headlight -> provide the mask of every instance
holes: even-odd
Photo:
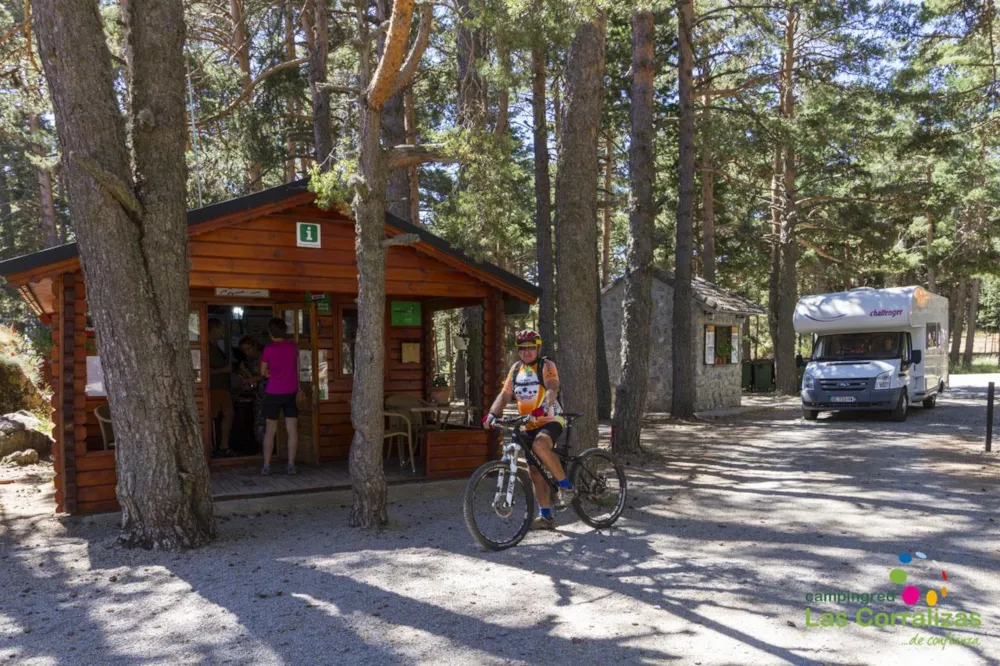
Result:
[[[813,375],[806,373],[803,376],[803,384],[802,386],[803,390],[813,390],[815,387],[815,379]]]
[[[890,388],[891,378],[892,371],[888,371],[877,376],[875,382],[874,389],[879,390],[885,390]]]

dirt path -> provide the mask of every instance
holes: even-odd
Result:
[[[123,551],[113,546],[114,528],[105,521],[54,519],[45,503],[45,484],[0,485],[3,515],[0,527],[0,663],[372,663],[491,664],[495,663],[868,664],[996,664],[1000,658],[1000,457],[980,454],[983,404],[978,391],[947,396],[935,410],[913,409],[906,424],[887,423],[875,415],[804,422],[793,409],[778,410],[714,424],[652,425],[646,437],[657,458],[629,469],[632,500],[624,518],[611,532],[594,532],[564,516],[558,533],[531,534],[519,548],[496,554],[477,551],[461,523],[459,497],[419,501],[391,507],[392,527],[379,535],[347,529],[347,506],[220,517],[218,542],[203,550],[179,555]],[[862,602],[806,601],[806,594],[901,592],[888,573],[899,565],[921,590],[949,587],[938,613],[978,612],[982,626],[948,629],[952,636],[978,640],[978,646],[931,645],[946,634],[942,628],[860,626],[854,621]],[[845,611],[847,627],[807,627],[805,607],[817,623],[821,612]],[[913,611],[898,599],[867,604],[876,611]],[[915,557],[910,565],[898,564],[900,552]]]

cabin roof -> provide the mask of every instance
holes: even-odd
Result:
[[[309,179],[305,178],[261,191],[188,211],[187,220],[189,229],[223,218],[235,218],[243,220],[254,216],[254,212],[260,210],[262,215],[303,203],[311,203],[315,197],[308,191]],[[460,261],[474,271],[485,273],[509,288],[513,292],[530,294],[537,298],[542,294],[540,288],[523,279],[488,262],[477,261],[426,229],[403,220],[387,212],[385,216],[386,225],[402,233],[416,234],[421,238],[418,244],[423,243]],[[0,275],[8,276],[37,270],[46,266],[78,257],[77,243],[70,243],[5,260],[0,262]]]
[[[761,315],[765,314],[763,307],[756,302],[734,293],[695,275],[692,279],[693,299],[707,310],[717,313],[744,315]],[[673,290],[675,278],[673,273],[659,268],[653,268],[654,278],[666,284]],[[602,290],[606,293],[623,282],[625,276],[621,276]]]

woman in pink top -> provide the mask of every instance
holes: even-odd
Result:
[[[261,359],[261,374],[268,379],[263,404],[263,413],[266,422],[264,448],[264,464],[260,475],[270,475],[270,462],[273,451],[279,413],[284,413],[285,427],[288,438],[288,453],[287,474],[296,474],[295,459],[297,444],[297,424],[298,408],[296,402],[298,391],[298,349],[294,342],[287,339],[286,324],[281,318],[272,318],[268,323],[269,336],[273,342],[264,349]]]

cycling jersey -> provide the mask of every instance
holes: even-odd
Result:
[[[545,406],[545,381],[558,381],[558,372],[555,363],[545,358],[540,358],[531,364],[525,364],[519,361],[511,367],[503,387],[503,392],[513,394],[518,406],[519,415],[529,415],[537,409]],[[532,417],[526,425],[524,430],[534,430],[547,423],[556,422],[565,427],[565,419],[560,416],[562,409],[557,400],[555,406],[555,417],[548,416]],[[542,378],[538,373],[538,366],[541,366]]]

